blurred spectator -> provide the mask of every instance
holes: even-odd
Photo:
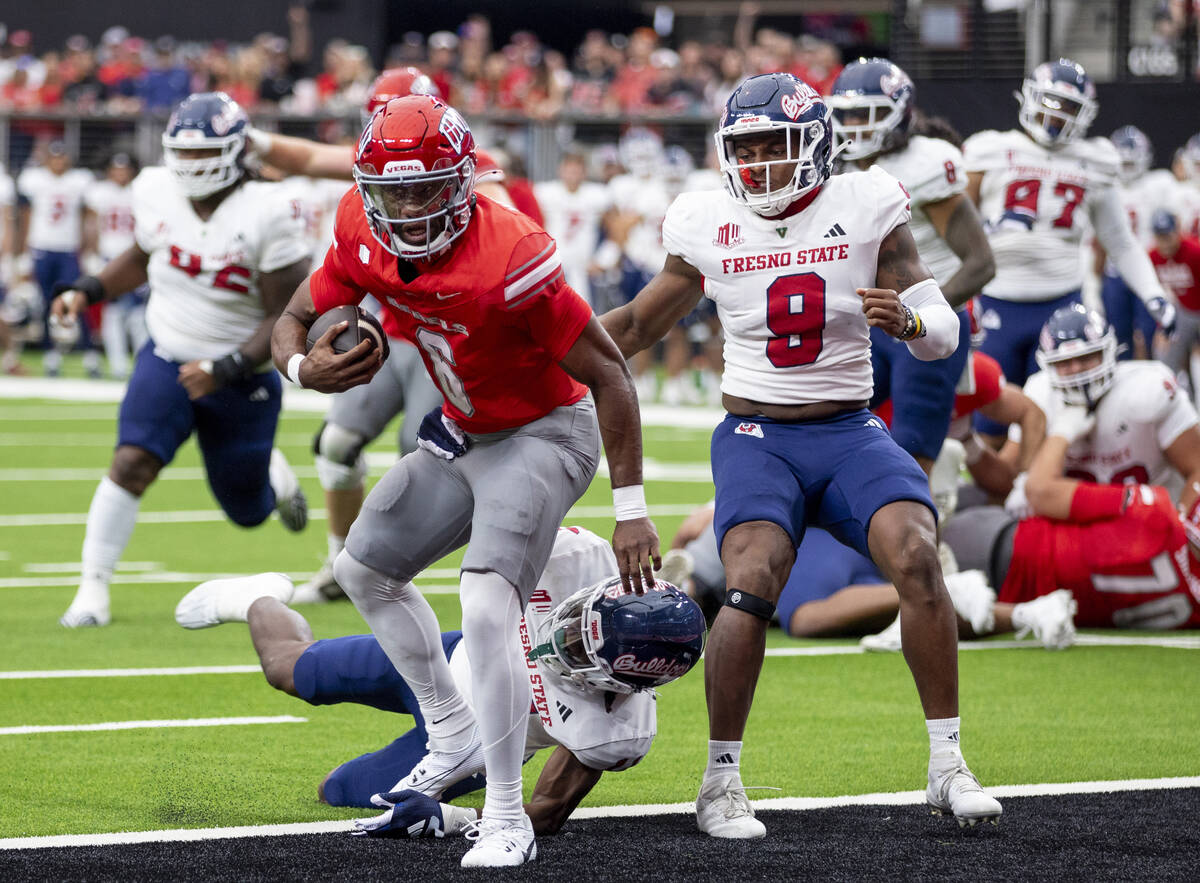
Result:
[[[455,34],[448,31],[439,31],[430,35],[428,42],[428,64],[423,67],[438,88],[440,94],[453,104],[454,86],[454,71],[456,64],[459,39]]]
[[[611,88],[611,94],[617,105],[618,109],[624,112],[641,112],[649,106],[648,92],[658,78],[658,73],[651,63],[651,56],[657,44],[657,35],[651,28],[638,28],[630,37],[626,60],[618,72]]]
[[[142,75],[137,85],[136,93],[142,102],[143,109],[154,111],[162,111],[171,109],[190,93],[191,79],[190,72],[175,59],[175,41],[169,37],[161,37],[154,43],[154,55],[150,66]]]
[[[588,32],[575,57],[572,73],[572,84],[569,102],[575,112],[597,112],[604,108],[607,94],[616,75],[617,66],[622,54],[612,46],[606,34],[598,29]]]

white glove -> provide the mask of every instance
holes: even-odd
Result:
[[[1070,443],[1074,443],[1089,434],[1095,426],[1096,420],[1095,414],[1091,412],[1083,405],[1071,405],[1059,403],[1048,420],[1047,434],[1062,437]]]
[[[1012,489],[1006,499],[1004,505],[1005,511],[1011,516],[1019,520],[1030,518],[1035,514],[1027,498],[1025,491],[1025,486],[1027,479],[1027,472],[1021,472],[1014,480]]]

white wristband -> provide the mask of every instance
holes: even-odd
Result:
[[[613,501],[615,513],[615,520],[619,522],[647,517],[648,513],[644,493],[644,485],[633,485],[613,489]]]
[[[246,131],[247,138],[250,142],[255,153],[262,157],[269,153],[273,145],[272,137],[270,133],[250,126]]]
[[[287,365],[287,376],[290,381],[299,387],[303,386],[299,378],[299,371],[301,363],[305,360],[306,355],[302,353],[295,353],[290,358]]]

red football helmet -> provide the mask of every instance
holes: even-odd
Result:
[[[438,98],[442,97],[435,82],[415,66],[388,69],[379,74],[370,87],[370,92],[363,111],[363,125],[367,123],[376,110],[392,99],[414,95],[431,95]]]
[[[375,112],[358,142],[353,172],[372,233],[384,248],[401,258],[410,260],[429,259],[445,249],[467,229],[474,203],[475,141],[465,120],[456,110],[433,96],[415,95],[392,99]]]

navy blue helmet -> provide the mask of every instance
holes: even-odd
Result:
[[[562,602],[540,626],[530,658],[543,661],[550,669],[582,686],[624,694],[660,686],[683,676],[697,663],[703,651],[707,629],[704,616],[696,602],[670,583],[659,580],[642,595],[626,593],[618,576],[578,591]]]
[[[1060,146],[1085,135],[1098,110],[1095,87],[1081,65],[1061,57],[1058,61],[1041,63],[1024,81],[1021,92],[1017,97],[1020,102],[1019,123],[1031,138],[1045,147]]]
[[[898,66],[883,58],[860,58],[845,67],[836,80],[827,101],[832,110],[835,144],[841,157],[851,160],[863,159],[891,150],[901,142],[911,126],[915,88],[909,76]]]
[[[726,188],[733,198],[757,213],[768,216],[779,214],[795,200],[821,186],[832,173],[833,147],[833,129],[829,107],[813,88],[798,78],[786,73],[771,73],[751,77],[741,83],[727,101],[715,138],[717,153]],[[762,162],[741,162],[736,155],[736,143],[741,137],[776,133],[785,135],[786,158]]]
[[[246,114],[238,104],[224,92],[195,93],[184,100],[173,111],[162,138],[164,163],[186,195],[192,199],[200,199],[226,188],[239,179],[244,171],[242,163],[249,123]],[[196,151],[204,151],[204,155],[196,158]]]
[[[1149,170],[1153,157],[1152,144],[1145,133],[1133,125],[1126,125],[1119,128],[1112,133],[1110,140],[1116,148],[1120,159],[1119,177],[1123,183],[1131,183]]]
[[[1094,407],[1113,384],[1117,357],[1117,341],[1111,326],[1100,314],[1077,303],[1062,307],[1053,313],[1041,330],[1036,358],[1041,369],[1046,371],[1051,386],[1062,394],[1063,400],[1068,404]],[[1098,353],[1100,358],[1096,365],[1069,373],[1061,373],[1066,361]]]

